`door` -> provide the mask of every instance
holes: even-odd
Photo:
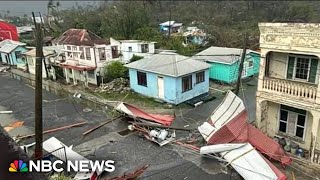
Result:
[[[160,99],[164,99],[164,84],[163,77],[158,77],[158,96]]]

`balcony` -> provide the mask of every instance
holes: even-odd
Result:
[[[270,93],[277,94],[282,96],[286,96],[290,98],[295,98],[293,99],[299,100],[306,101],[314,103],[317,97],[317,85],[307,83],[299,82],[283,79],[265,77],[263,80],[263,86],[262,84],[263,91]]]

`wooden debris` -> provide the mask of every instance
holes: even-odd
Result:
[[[14,111],[0,111],[0,114],[10,114]]]
[[[23,125],[24,123],[24,121],[16,121],[11,123],[5,127],[3,128],[8,132],[14,129]]]
[[[43,134],[45,134],[53,132],[62,130],[74,127],[80,126],[85,124],[88,122],[82,122],[74,124],[61,127],[47,130],[43,131]],[[31,137],[35,136],[34,132],[33,134],[26,135],[18,137],[16,138],[18,139],[22,139]]]
[[[119,116],[115,118],[114,118],[99,125],[93,128],[88,130],[81,135],[86,135],[103,126],[116,120],[121,118],[123,116]]]
[[[196,129],[190,128],[174,127],[172,127],[160,125],[153,124],[147,123],[134,122],[131,124],[139,126],[144,126],[157,128],[170,129],[174,130],[189,131],[193,131]]]

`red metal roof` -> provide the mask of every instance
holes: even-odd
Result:
[[[0,41],[7,39],[18,41],[19,41],[19,39],[17,31],[17,27],[11,24],[0,20]]]
[[[246,111],[244,110],[233,119],[224,126],[220,128],[217,132],[216,131],[210,139],[209,138],[208,144],[222,144],[231,142],[236,143],[248,142],[258,149],[261,153],[266,155],[271,158],[280,162],[284,165],[290,164],[292,160],[290,157],[283,149],[279,144],[256,128],[247,122],[248,115]]]
[[[60,36],[52,41],[57,44],[67,44],[81,46],[81,45],[88,46],[92,46],[95,44],[110,44],[109,42],[103,39],[97,35],[92,32],[85,29],[69,29]]]

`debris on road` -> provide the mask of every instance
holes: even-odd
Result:
[[[122,102],[120,102],[116,107],[115,105],[115,109],[120,112],[123,113],[136,120],[146,120],[161,124],[166,126],[170,126],[174,120],[175,118],[175,114],[174,116],[170,115],[165,115],[153,114],[145,112],[142,110],[136,107],[126,103]]]
[[[129,82],[127,79],[122,78],[118,78],[113,80],[112,81],[105,84],[101,84],[95,91],[95,92],[99,92],[116,93],[125,93],[130,91]]]
[[[0,111],[0,114],[9,114],[13,113],[13,111]]]
[[[0,72],[8,72],[6,71],[10,69],[11,68],[7,66],[3,66],[5,67],[0,67]]]
[[[252,146],[250,143],[243,143],[238,145],[233,144],[233,146],[228,146],[228,144],[223,144],[213,145],[201,147],[200,154],[204,154],[218,153],[229,163],[225,166],[231,165],[244,179],[249,180],[255,180],[259,179],[263,180],[274,179],[283,179],[284,174],[279,178],[274,171],[263,158]]]
[[[148,123],[132,122],[133,125],[148,127],[158,128],[167,129],[177,130],[184,131],[193,131],[197,129],[191,128],[186,128],[178,127],[166,126],[154,124]]]
[[[14,129],[23,125],[24,123],[24,121],[17,121],[13,122],[8,125],[4,127],[4,130],[8,132]]]
[[[158,144],[158,145],[163,146],[169,143],[174,141],[176,137],[175,131],[171,132],[167,130],[158,128],[150,129],[149,127],[148,129],[137,125],[138,124],[135,124],[128,126],[128,129],[132,131],[133,130],[137,130],[143,133],[143,136],[147,139]]]
[[[95,127],[88,130],[81,135],[86,135],[103,126],[114,121],[118,119],[121,119],[122,116],[117,116],[119,117],[113,118],[112,119],[101,124]]]
[[[85,108],[84,107],[83,112],[92,112],[93,110],[89,108]]]
[[[142,174],[144,173],[146,169],[151,165],[149,164],[147,165],[146,165],[138,169],[132,173],[125,174],[122,176],[114,177],[108,180],[132,180],[137,178]]]
[[[57,131],[68,129],[74,127],[81,126],[87,123],[88,122],[82,122],[74,124],[64,126],[57,128],[47,130],[43,131],[43,134],[45,134]],[[32,134],[20,136],[17,136],[16,139],[21,139],[19,140],[26,138],[32,137],[36,135],[34,133]]]
[[[220,151],[220,155],[230,163],[239,173],[244,179],[252,179],[252,177],[260,177],[259,179],[282,179],[286,179],[286,176],[268,160],[258,153],[253,147],[254,147],[263,154],[267,155],[271,159],[279,161],[283,166],[291,163],[292,161],[291,157],[287,155],[280,145],[271,138],[264,134],[258,129],[248,123],[248,115],[242,100],[231,91],[228,91],[223,101],[213,112],[209,120],[197,128],[207,143],[207,145],[214,145],[212,146],[204,147],[200,152],[212,153]],[[228,143],[246,143],[245,146],[235,147],[235,149],[230,150],[234,144],[226,144]],[[257,172],[262,172],[263,176],[257,174],[253,175],[250,171]],[[251,169],[245,172],[242,167]],[[268,168],[272,170],[273,174],[268,170]],[[259,162],[258,165],[254,163]]]
[[[76,152],[74,151],[69,147],[64,144],[56,138],[54,137],[52,137],[47,140],[43,142],[43,149],[46,151],[51,153],[52,151],[52,155],[65,162],[68,160],[68,161],[72,161],[74,163],[79,160],[89,160]],[[74,179],[78,180],[87,179],[93,180],[97,180],[100,175],[101,175],[103,171],[99,171],[99,169],[98,167],[96,171],[84,172],[77,172],[77,173],[74,178]]]

